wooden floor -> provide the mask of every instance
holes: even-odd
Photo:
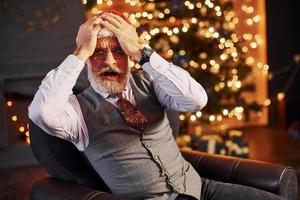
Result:
[[[244,138],[248,142],[250,151],[250,159],[254,159],[258,160],[292,166],[296,169],[298,176],[298,182],[300,183],[299,176],[300,178],[300,139],[296,139],[287,134],[287,132],[279,129],[263,127],[259,127],[255,128],[251,128],[243,129]],[[46,172],[38,166],[33,166],[20,169],[9,169],[0,171],[0,200],[29,200],[29,196],[31,187],[34,182],[38,179],[48,176]]]

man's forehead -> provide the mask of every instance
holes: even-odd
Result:
[[[97,39],[97,44],[96,48],[101,49],[106,49],[108,47],[111,49],[121,48],[118,41],[116,37],[102,37]]]

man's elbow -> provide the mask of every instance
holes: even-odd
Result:
[[[49,127],[53,126],[53,118],[49,116],[50,114],[49,108],[46,108],[48,107],[42,105],[36,106],[32,106],[31,104],[28,108],[28,115],[30,119],[34,122],[38,124],[43,124]]]
[[[198,106],[198,110],[200,110],[205,107],[208,101],[208,97],[205,91],[203,94],[202,92],[201,98],[199,98],[197,102]]]
[[[192,99],[194,106],[193,105],[193,110],[189,112],[195,112],[200,110],[205,107],[208,101],[208,97],[206,91],[205,92],[204,88],[200,88],[199,93],[196,94],[198,95],[193,96]]]

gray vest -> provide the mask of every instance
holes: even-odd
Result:
[[[77,96],[89,134],[89,144],[84,151],[84,153],[92,165],[108,186],[114,195],[130,199],[171,199],[171,197],[158,197],[164,194],[171,195],[177,193],[191,195],[200,200],[201,188],[201,180],[198,174],[194,169],[182,156],[175,142],[166,114],[165,110],[158,101],[155,95],[152,84],[148,76],[143,72],[132,73],[129,81],[136,101],[136,106],[147,118],[149,123],[146,129],[141,133],[127,125],[118,109],[107,101],[90,87]]]

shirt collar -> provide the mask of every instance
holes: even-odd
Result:
[[[93,86],[92,84],[92,88],[99,94],[106,99],[111,97],[109,97],[110,94],[106,92],[105,91],[100,89],[101,88],[98,89],[94,87]],[[123,92],[128,92],[131,88],[130,83],[129,85],[129,80],[126,86],[122,91]]]

